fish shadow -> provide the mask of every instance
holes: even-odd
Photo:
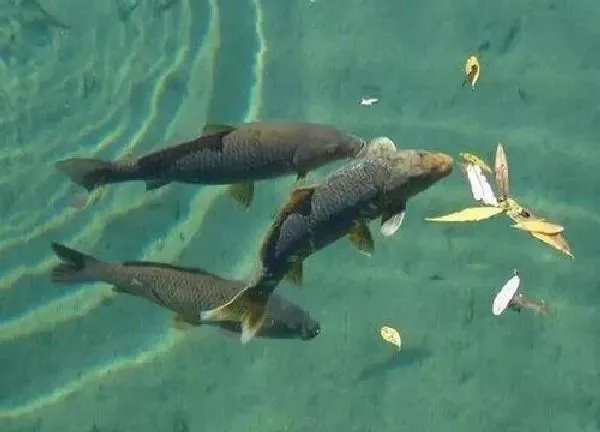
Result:
[[[358,381],[364,381],[387,374],[397,368],[412,365],[416,363],[421,363],[432,355],[431,351],[424,348],[410,348],[399,352],[394,352],[391,356],[386,359],[378,361],[364,368],[358,377]]]

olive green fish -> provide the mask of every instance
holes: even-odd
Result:
[[[300,180],[310,171],[335,161],[356,156],[363,149],[365,142],[362,138],[343,132],[333,126],[313,123],[279,123],[257,122],[235,126],[225,125],[209,125],[205,127],[201,136],[195,139],[142,156],[136,160],[108,161],[93,159],[72,158],[60,161],[56,164],[57,169],[63,173],[73,182],[89,191],[106,184],[134,181],[146,181],[146,190],[153,190],[173,182],[192,184],[221,185],[230,185],[229,194],[246,209],[250,206],[254,193],[254,182],[295,173]]]
[[[392,141],[386,138],[377,138],[370,143],[365,155],[341,168],[327,177],[323,182],[314,186],[296,189],[280,211],[263,242],[260,257],[263,274],[244,292],[253,292],[253,296],[266,298],[283,279],[296,284],[302,284],[303,260],[345,236],[362,252],[370,255],[375,248],[367,222],[381,217],[381,233],[385,236],[391,236],[399,229],[404,217],[408,199],[425,190],[451,173],[453,169],[453,160],[449,155],[421,150],[397,150]]]
[[[52,243],[52,248],[62,262],[54,267],[51,273],[52,281],[65,284],[87,283],[101,281],[112,285],[117,293],[125,293],[144,298],[175,313],[175,327],[180,328],[205,324],[215,325],[227,331],[241,334],[241,339],[244,344],[255,336],[271,338],[289,338],[312,339],[319,334],[320,326],[305,310],[281,297],[269,299],[265,313],[263,304],[257,309],[251,296],[243,294],[247,283],[243,281],[225,279],[201,269],[180,267],[164,263],[148,262],[105,262],[57,243]]]

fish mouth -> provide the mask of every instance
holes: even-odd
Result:
[[[356,149],[353,156],[357,158],[361,158],[365,155],[368,148],[367,141],[358,135],[351,134],[349,135],[352,140],[357,143],[356,148]]]
[[[304,327],[301,336],[302,340],[309,340],[313,339],[320,334],[320,325],[318,324],[314,324],[314,325],[308,328]]]
[[[440,179],[448,176],[453,172],[454,164],[454,159],[450,155],[443,153],[430,153],[427,158],[427,163],[431,172],[432,172],[437,179]]]

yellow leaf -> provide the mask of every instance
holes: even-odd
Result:
[[[559,251],[564,253],[574,259],[574,257],[568,244],[564,238],[561,234],[549,235],[537,232],[529,232],[534,237],[551,246]]]
[[[503,209],[499,207],[476,207],[472,208],[467,208],[455,213],[450,214],[434,218],[426,218],[427,221],[446,222],[457,222],[478,221],[486,219],[503,212]]]
[[[400,351],[402,345],[400,333],[395,329],[391,327],[387,326],[382,326],[380,330],[380,334],[383,340],[396,346]]]
[[[478,166],[483,170],[491,174],[492,172],[491,168],[486,164],[486,162],[476,155],[475,155],[471,153],[463,152],[459,154],[467,163]]]
[[[465,64],[465,73],[466,77],[465,81],[466,81],[470,84],[472,88],[474,88],[479,78],[480,74],[480,65],[478,60],[476,56],[470,56],[467,60]]]
[[[564,231],[564,227],[557,225],[551,223],[541,219],[534,219],[532,220],[528,220],[518,221],[518,223],[512,226],[521,230],[531,232],[536,232],[551,235],[558,234]]]

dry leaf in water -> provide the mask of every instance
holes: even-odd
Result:
[[[380,334],[382,339],[387,342],[396,346],[400,351],[402,345],[400,333],[395,329],[391,327],[387,326],[383,326],[380,330]]]
[[[538,232],[529,232],[532,236],[549,245],[561,252],[564,253],[574,259],[574,257],[568,244],[562,235],[558,234],[550,235]]]
[[[478,81],[480,74],[480,65],[478,60],[476,56],[470,56],[467,60],[465,64],[465,74],[466,76],[465,83],[468,82],[473,89]]]
[[[479,157],[478,156],[471,153],[463,152],[459,154],[463,159],[463,160],[469,164],[475,165],[480,167],[483,170],[491,174],[492,172],[491,168]]]
[[[472,208],[467,208],[458,212],[434,218],[426,218],[427,221],[444,222],[459,222],[478,221],[487,219],[495,215],[502,213],[503,209],[499,207],[476,207]]]
[[[512,226],[521,230],[531,232],[536,232],[549,235],[553,235],[558,234],[564,231],[564,227],[557,225],[551,223],[541,219],[534,219],[530,220],[523,220]]]
[[[507,200],[509,195],[509,180],[508,165],[507,161],[506,156],[501,143],[498,143],[497,146],[495,160],[495,170],[496,186],[499,197],[501,201]]]

